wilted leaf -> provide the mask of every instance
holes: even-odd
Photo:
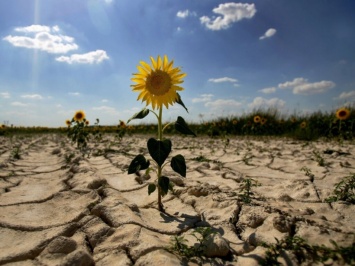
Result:
[[[157,163],[160,167],[163,164],[170,153],[172,144],[170,140],[168,139],[162,140],[164,141],[157,140],[153,138],[150,138],[147,143],[148,149],[151,156]]]
[[[141,111],[133,115],[127,122],[127,125],[131,120],[136,119],[142,119],[148,115],[149,113],[149,109],[143,108]]]
[[[146,160],[144,156],[140,154],[141,155],[137,155],[131,162],[128,169],[128,174],[131,174],[136,172],[140,170],[143,170],[148,168],[150,164],[149,160]]]
[[[178,92],[177,95],[176,103],[180,104],[188,113],[188,110],[184,104],[182,100],[180,95],[179,94]]]
[[[184,119],[180,116],[178,116],[177,121],[175,123],[175,129],[181,133],[183,134],[196,136],[196,134],[191,130],[189,128]]]
[[[186,165],[185,160],[183,156],[179,154],[179,155],[174,156],[171,161],[171,166],[173,170],[181,175],[181,176],[186,177]]]

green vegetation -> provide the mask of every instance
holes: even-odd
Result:
[[[229,144],[226,136],[231,136],[235,135],[242,136],[275,136],[288,137],[300,140],[315,140],[322,137],[331,138],[342,140],[354,139],[355,135],[355,105],[330,112],[316,112],[306,115],[305,114],[283,115],[276,109],[261,110],[255,110],[248,114],[244,114],[239,116],[235,115],[229,117],[219,118],[207,121],[202,120],[198,123],[189,123],[189,128],[199,136],[204,135],[222,137],[225,141],[225,147]],[[140,124],[126,126],[121,120],[120,125],[104,126],[97,127],[94,125],[88,125],[85,129],[89,132],[112,133],[116,134],[120,139],[127,134],[156,134],[156,124]],[[58,128],[36,127],[21,127],[9,126],[0,128],[0,135],[24,134],[41,133],[66,133],[68,129],[64,127]],[[178,132],[174,126],[167,126],[163,128],[165,134],[174,134]]]
[[[330,241],[334,247],[333,249],[325,246],[311,245],[307,243],[304,239],[298,236],[293,236],[280,240],[276,239],[276,244],[269,244],[263,243],[262,246],[267,248],[266,257],[262,260],[261,265],[269,266],[276,265],[282,265],[278,260],[281,254],[287,251],[292,252],[297,259],[299,264],[306,262],[330,262],[338,261],[340,266],[346,263],[349,265],[354,265],[355,261],[355,243],[348,247],[339,247],[337,243],[331,240]]]
[[[211,227],[196,227],[190,235],[194,237],[197,241],[197,244],[192,245],[194,246],[190,246],[186,243],[189,241],[182,236],[173,236],[171,239],[171,246],[167,249],[172,252],[180,255],[180,256],[188,258],[197,257],[201,258],[203,255],[204,251],[206,247],[206,242],[209,237],[216,233]]]
[[[240,192],[238,195],[241,201],[247,204],[250,204],[252,199],[251,197],[254,193],[251,191],[253,186],[254,187],[260,186],[260,182],[259,184],[258,181],[251,178],[248,178],[243,180],[243,183],[240,188]]]
[[[326,202],[332,203],[330,202],[343,201],[353,204],[355,204],[355,174],[351,174],[350,176],[347,176],[343,178],[340,182],[336,184],[333,193],[334,195],[327,198]]]

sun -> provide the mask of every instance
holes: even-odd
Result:
[[[341,108],[337,110],[336,113],[336,117],[340,120],[345,120],[349,118],[350,116],[350,110],[346,108]]]
[[[84,111],[80,110],[76,112],[73,119],[78,122],[81,122],[85,119],[85,115]]]
[[[137,100],[142,100],[142,102],[146,102],[147,105],[151,105],[153,109],[160,109],[163,105],[167,108],[175,103],[178,98],[177,91],[181,91],[185,89],[178,85],[183,83],[183,79],[186,75],[186,73],[182,73],[180,67],[173,67],[173,61],[168,62],[168,57],[165,55],[163,59],[158,55],[157,60],[150,56],[152,67],[147,63],[143,61],[140,61],[140,65],[137,65],[138,73],[133,74],[134,77],[130,79],[137,84],[131,85],[133,91],[139,92]]]

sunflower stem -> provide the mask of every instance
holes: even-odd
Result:
[[[164,212],[163,203],[162,205],[161,198],[161,191],[160,182],[159,182],[161,178],[162,172],[162,168],[159,164],[158,166],[158,203],[159,211]],[[162,119],[162,111],[163,107],[162,106],[159,108],[158,125],[158,140],[161,141],[163,140]]]

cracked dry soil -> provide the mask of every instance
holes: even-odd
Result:
[[[174,192],[162,198],[166,213],[160,213],[157,209],[156,192],[149,196],[146,187],[154,178],[153,174],[150,180],[142,179],[127,174],[128,165],[136,154],[142,153],[148,158],[145,136],[126,137],[119,143],[114,143],[112,136],[106,136],[99,146],[102,154],[83,158],[65,136],[48,134],[14,139],[0,138],[0,265],[198,265],[196,261],[189,261],[171,252],[167,248],[171,243],[171,236],[184,235],[192,246],[194,239],[188,236],[195,227],[211,226],[219,235],[212,240],[209,256],[200,264],[209,265],[258,265],[266,253],[261,242],[275,243],[275,238],[281,239],[287,236],[300,236],[310,243],[332,247],[329,240],[333,240],[343,247],[354,244],[355,218],[355,207],[341,202],[329,204],[324,201],[332,192],[334,187],[343,177],[355,172],[355,144],[348,142],[343,143],[318,141],[309,143],[284,139],[268,139],[232,138],[225,150],[222,139],[172,137],[173,149],[171,156],[181,154],[185,157],[187,166],[187,178],[181,178],[168,167],[164,168],[164,173],[175,183]],[[247,177],[256,180],[262,185],[253,188],[252,204],[245,204],[237,198],[242,183]],[[285,265],[298,265],[295,257],[285,253],[280,262]],[[11,159],[11,152],[15,144],[20,146],[21,158],[17,160]],[[317,161],[314,151],[320,153],[326,163],[321,167]],[[301,169],[306,166],[313,175],[311,179]],[[75,155],[70,161],[69,154]]]

